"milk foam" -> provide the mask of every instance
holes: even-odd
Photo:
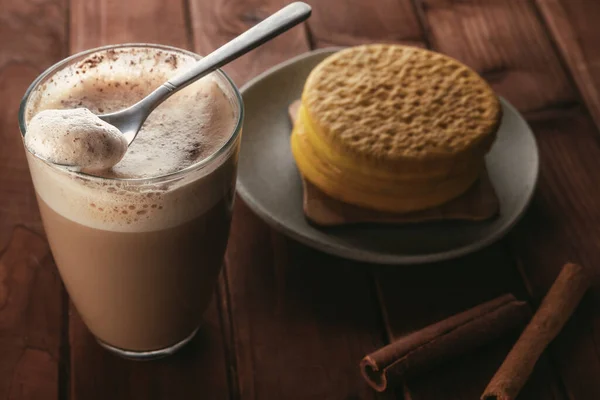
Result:
[[[188,221],[206,211],[222,199],[232,200],[235,177],[238,139],[234,145],[206,166],[195,169],[194,165],[211,156],[225,144],[234,131],[239,110],[227,81],[220,75],[213,73],[180,91],[154,110],[122,159],[107,171],[86,172],[95,176],[62,171],[47,165],[28,153],[30,168],[38,196],[55,211],[67,218],[84,225],[100,229],[137,232],[168,228]],[[96,53],[57,72],[31,95],[25,112],[30,124],[35,114],[47,109],[69,109],[85,107],[95,113],[107,113],[124,108],[136,102],[177,72],[190,67],[195,61],[193,57],[175,52],[148,48],[125,48]],[[185,168],[186,174],[175,174]],[[169,178],[156,178],[174,174]]]
[[[191,90],[176,94],[153,112],[144,124],[138,135],[131,145],[123,160],[110,171],[103,175],[122,177],[152,177],[180,170],[208,156],[224,143],[233,130],[235,121],[231,103],[213,76],[209,76],[200,80],[191,86]]]
[[[85,107],[69,110],[44,110],[34,116],[29,123],[25,143],[29,150],[35,154],[53,163],[72,165],[91,170],[104,170],[112,167],[122,159],[127,149],[127,140],[116,127],[103,121]]]

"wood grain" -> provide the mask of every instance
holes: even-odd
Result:
[[[458,359],[452,364],[452,368],[441,367],[410,381],[406,388],[404,400],[441,399],[473,400],[479,399],[487,384],[518,337],[518,335],[508,335],[492,345],[484,347],[476,352],[466,354]],[[550,367],[549,361],[545,354],[539,361],[534,372],[520,393],[518,400],[538,399],[543,400],[564,400],[569,399],[561,391],[560,387],[556,383],[558,379]]]
[[[577,108],[578,94],[566,75],[532,3],[537,5],[591,113],[600,127],[600,64],[597,46],[599,7],[591,0],[486,1],[415,0],[416,8],[407,0],[384,0],[376,4],[365,0],[316,2],[308,30],[301,26],[225,68],[239,85],[274,64],[314,47],[380,42],[397,42],[428,45],[461,59],[484,74],[494,87],[522,110],[537,116],[532,122],[541,149],[542,170],[539,188],[530,211],[508,240],[511,256],[499,245],[453,262],[406,268],[377,268],[376,279],[390,339],[508,291],[526,296],[514,266],[515,258],[535,303],[543,296],[564,261],[573,260],[596,270],[600,264],[600,217],[597,161],[600,157],[599,133],[585,110]],[[75,312],[70,320],[72,377],[71,399],[116,398],[375,398],[360,378],[357,366],[360,357],[386,342],[374,295],[372,267],[324,255],[286,240],[266,226],[238,198],[225,273],[201,334],[181,353],[171,359],[147,364],[135,364],[119,359],[99,348]],[[44,238],[20,139],[16,126],[18,103],[28,84],[44,69],[67,54],[67,0],[0,1],[0,94],[5,101],[0,114],[0,365],[0,399],[58,399],[60,375],[68,363],[61,364],[61,286]],[[188,16],[185,2],[71,0],[71,51],[117,42],[149,41],[192,48],[205,54],[278,9],[284,0],[220,1],[190,0]],[[539,365],[521,398],[586,400],[600,397],[597,377],[600,373],[600,320],[597,315],[600,292],[592,290]],[[447,366],[443,366],[407,383],[406,399],[475,399],[514,340],[508,338]],[[567,396],[561,390],[551,364],[560,372]],[[572,105],[567,113],[558,115],[554,110]]]
[[[385,304],[395,306],[387,308],[386,318],[390,339],[392,340],[418,329],[506,293],[513,293],[518,298],[524,298],[527,294],[520,282],[520,277],[502,246],[498,244],[489,248],[462,258],[433,264],[401,268],[381,268],[377,269],[378,287]]]
[[[551,171],[561,171],[540,185],[537,196],[526,220],[540,211],[539,198],[551,199],[554,209],[532,224],[522,223],[520,235],[513,234],[510,241],[515,249],[513,253],[520,265],[533,297],[540,299],[554,279],[557,271],[568,258],[587,260],[590,254],[597,254],[598,238],[587,231],[589,226],[594,233],[599,229],[589,221],[595,221],[591,191],[595,190],[592,163],[597,157],[598,139],[592,135],[593,127],[583,113],[576,108],[555,118],[553,113],[546,113],[532,121],[542,156],[542,178]],[[436,47],[474,66],[480,66],[500,56],[506,65],[528,69],[527,82],[511,81],[505,77],[494,86],[499,92],[515,102],[522,111],[553,108],[574,101],[576,92],[558,65],[557,56],[543,36],[543,29],[530,3],[517,1],[486,3],[467,1],[451,8],[443,1],[427,1],[423,9],[434,38],[432,42]],[[581,319],[577,314],[551,346],[551,357],[557,367],[569,397],[578,399],[597,398],[600,394],[591,375],[598,374],[598,349],[594,341],[593,327],[598,325],[597,318],[587,315]],[[460,21],[468,25],[467,35],[459,40],[443,30],[444,18],[453,23]],[[478,19],[482,28],[479,32],[491,46],[460,46],[459,41],[476,42],[478,30],[472,26]],[[552,220],[574,221],[557,226]],[[511,21],[510,29],[503,25],[501,21]],[[582,208],[587,211],[584,215],[573,211]],[[556,236],[552,242],[547,236],[551,233]],[[556,144],[557,138],[562,138],[560,145]],[[581,309],[590,309],[583,303]],[[448,30],[451,22],[445,22]],[[585,169],[592,168],[592,173]]]
[[[375,278],[378,287],[389,340],[393,340],[401,336],[499,295],[520,288],[520,278],[502,248],[497,248],[460,260],[428,266],[418,266],[407,268],[380,268]],[[315,11],[309,23],[313,41],[318,46],[339,45],[353,45],[367,42],[396,42],[417,45],[426,45],[434,39],[433,35],[425,36],[421,26],[429,27],[427,16],[437,8],[451,9],[468,6],[471,2],[461,2],[452,6],[447,2],[434,2],[420,3],[414,9],[409,2],[396,2],[388,7],[372,7],[364,0],[349,8],[344,1],[336,7],[319,3],[314,5]],[[483,352],[440,367],[417,380],[409,381],[405,387],[405,395],[413,400],[442,398],[447,399],[469,399],[478,397],[510,348],[511,338],[489,346]],[[548,365],[544,364],[541,374],[532,381],[526,393],[536,396],[544,396],[549,390],[556,391],[555,381],[549,378]],[[448,11],[440,17],[455,19],[453,21],[436,21],[444,26],[459,18]],[[471,6],[470,18],[483,18],[473,15],[475,6]],[[475,59],[475,67],[488,65]],[[482,23],[488,23],[489,16],[484,16]],[[537,64],[538,70],[546,67]],[[465,40],[458,31],[460,40]],[[450,34],[438,32],[441,36]],[[515,81],[506,85],[516,85]]]
[[[511,245],[535,300],[539,302],[553,282],[565,261],[573,261],[593,270],[597,278],[600,261],[600,210],[597,203],[600,198],[597,163],[600,156],[600,142],[597,130],[588,115],[581,112],[571,116],[532,122],[532,126],[536,134],[541,155],[541,172],[538,189],[529,213],[511,236]],[[597,377],[600,372],[600,318],[597,312],[600,302],[600,292],[596,286],[583,300],[577,311],[550,346],[551,356],[563,379],[569,398],[576,399],[600,398],[600,388]]]
[[[37,232],[42,232],[42,227],[17,122],[19,103],[30,83],[45,69],[66,55],[66,6],[62,0],[28,1],[15,2],[8,0],[0,0],[0,87],[0,97],[4,100],[0,112],[0,185],[0,250],[6,246],[12,234],[12,228],[17,224],[23,224]]]
[[[461,59],[480,71],[507,97],[528,110],[537,110],[573,101],[573,93],[568,86],[568,82],[532,9],[521,3],[516,4],[517,9],[511,11],[512,3],[503,6],[499,3],[489,4],[487,8],[478,2],[468,1],[450,5],[443,1],[418,2],[417,10],[424,18],[422,22],[430,35],[419,42],[432,42],[435,48]],[[411,325],[413,330],[484,300],[475,289],[457,285],[457,291],[461,291],[463,301],[457,293],[442,295],[433,289],[424,291],[423,304],[409,300],[415,315],[407,316],[407,310],[397,304],[405,304],[410,297],[401,302],[396,296],[403,291],[397,289],[400,282],[413,282],[415,277],[395,277],[388,272],[376,278],[380,286],[384,311],[388,317],[390,338],[406,333]],[[441,386],[446,391],[433,389],[431,385],[408,384],[407,393],[414,398],[424,398],[468,398],[474,393],[473,388],[483,389],[488,380],[493,374],[495,368],[489,368],[484,375],[478,366],[482,360],[471,363],[462,363],[462,367],[442,368],[428,378],[449,383]],[[508,39],[524,33],[534,54],[528,58],[511,47]],[[498,366],[511,345],[508,341],[501,352],[492,345],[487,364]],[[527,98],[530,87],[524,87],[522,83],[527,83],[532,75],[545,75],[540,87],[546,92],[537,90]],[[546,390],[542,383],[552,372],[546,371],[530,385],[532,393],[543,394]],[[508,37],[491,37],[504,31],[498,28],[499,21],[506,21],[509,16],[514,32],[502,33]],[[475,264],[467,259],[463,261],[467,267],[476,268],[481,264],[489,265],[496,257],[490,254]],[[352,27],[358,25],[360,20],[345,16],[343,28],[352,37]],[[486,296],[502,287],[497,280],[490,280],[485,290]],[[430,307],[426,308],[427,300],[445,305],[436,309],[442,313],[435,318]],[[386,41],[386,29],[380,29],[379,36],[370,37],[375,41]],[[520,279],[514,274],[507,282],[514,286]],[[320,32],[315,26],[317,19],[311,19],[310,26],[312,32]],[[490,51],[484,47],[491,38],[496,46]],[[499,270],[513,267],[509,261],[506,265],[494,265]],[[432,319],[428,321],[418,321],[419,315],[425,315]],[[411,16],[405,13],[402,17],[406,20],[417,19]],[[558,391],[555,385],[548,385],[553,393]],[[462,279],[473,274],[457,274]],[[465,377],[469,377],[470,385],[464,385]],[[346,44],[354,44],[359,41],[346,40]],[[381,19],[376,26],[385,26]],[[449,269],[456,269],[450,262]],[[542,370],[549,370],[545,364]],[[394,326],[401,321],[402,326]],[[555,86],[548,87],[548,82]]]
[[[276,399],[373,398],[374,394],[361,379],[358,364],[363,355],[382,344],[381,325],[368,271],[355,265],[317,253],[298,244],[289,242],[273,231],[260,220],[238,199],[236,206],[226,261],[227,279],[239,384],[239,396],[243,399]],[[284,5],[283,0],[257,0],[246,2],[220,1],[210,4],[204,1],[192,1],[190,5],[197,53],[206,53],[245,30]],[[224,68],[238,84],[273,65],[308,50],[308,43],[304,26],[299,26]]]
[[[393,270],[379,269],[377,282],[386,312],[385,316],[391,341],[411,332],[482,303],[505,293],[512,293],[521,299],[526,298],[527,293],[520,281],[520,277],[506,251],[501,245],[497,244],[489,248],[461,259],[440,263]],[[450,399],[467,399],[478,398],[518,336],[518,331],[474,353],[461,357],[407,382],[405,386],[405,393],[411,400],[422,400],[439,398]],[[540,369],[526,387],[524,398],[557,399],[562,397],[554,375],[547,364],[547,360],[542,360]]]
[[[382,343],[377,307],[371,287],[371,281],[367,270],[307,249],[303,246],[289,242],[273,231],[261,221],[238,199],[236,206],[226,262],[232,322],[239,382],[239,394],[242,399],[274,399],[371,398],[375,396],[359,376],[358,363],[362,356]],[[206,53],[283,6],[284,2],[278,0],[245,2],[216,2],[210,7],[205,1],[192,1],[191,8],[196,50],[200,53]],[[225,68],[238,84],[273,65],[308,50],[306,34],[302,26],[290,31]]]
[[[535,0],[564,58],[590,112],[595,121],[597,127],[600,127],[600,49],[597,44],[600,36],[600,8],[596,2],[585,0]]]
[[[375,398],[375,394],[361,378],[358,365],[361,358],[383,344],[382,327],[373,289],[369,267],[328,256],[287,240],[272,231],[242,203],[237,203],[227,259],[232,314],[235,331],[235,342],[240,383],[240,399],[271,399]],[[387,398],[388,393],[376,398]]]
[[[457,3],[446,0],[416,0],[419,9],[422,13],[432,47],[436,50],[454,57],[472,67],[486,78],[498,93],[504,96],[522,112],[536,111],[551,108],[562,107],[577,101],[576,95],[556,55],[532,4],[528,1],[516,0],[496,1],[464,0]]]
[[[361,0],[330,0],[326,2],[320,1],[312,2],[313,14],[308,21],[310,39],[312,47],[351,46],[376,42],[383,43],[401,43],[419,46],[425,46],[424,39],[419,22],[414,13],[413,6],[410,0],[382,0],[377,2],[375,7],[372,2]]]
[[[70,322],[71,362],[71,399],[125,399],[138,398],[151,399],[174,398],[203,398],[225,399],[229,398],[227,355],[229,350],[225,348],[224,337],[218,305],[220,301],[217,295],[206,314],[204,324],[195,339],[176,355],[165,360],[148,363],[136,363],[118,358],[98,346],[72,306]],[[159,0],[130,2],[72,0],[71,24],[72,52],[77,52],[86,48],[121,42],[152,42],[190,48],[189,30],[184,18],[185,11],[182,2],[168,2]]]
[[[387,21],[400,17],[410,29],[403,35],[398,35],[390,41],[414,44],[434,44],[437,51],[450,52],[457,49],[465,52],[453,55],[486,74],[488,79],[493,81],[497,89],[512,90],[516,93],[507,97],[519,97],[518,101],[531,103],[530,110],[569,101],[573,95],[566,85],[567,80],[551,50],[550,45],[534,15],[531,8],[525,8],[527,15],[516,18],[515,31],[510,35],[521,34],[522,25],[535,27],[531,38],[532,46],[540,42],[547,47],[537,51],[542,62],[522,57],[517,61],[502,47],[506,39],[502,37],[494,38],[500,48],[497,55],[488,58],[489,51],[480,57],[482,43],[478,35],[485,34],[487,40],[493,35],[500,35],[494,19],[499,17],[484,9],[480,2],[464,1],[457,3],[428,1],[418,3],[414,10],[404,5],[402,14],[365,5],[357,12],[343,6],[322,8],[325,14],[330,9],[344,16],[336,23],[336,18],[318,19],[320,7],[316,5],[315,16],[309,23],[313,37],[342,38],[333,44],[341,45],[363,43],[362,37],[352,40],[360,29],[363,19],[372,19],[368,25],[369,41],[386,42],[390,37]],[[428,266],[419,266],[403,270],[381,269],[376,276],[390,341],[396,338],[503,293],[521,288],[520,294],[525,295],[512,263],[500,247],[464,259]],[[439,398],[450,399],[475,398],[480,394],[510,348],[511,338],[490,346],[482,353],[464,357],[459,362],[441,367],[417,380],[408,382],[404,393],[413,400]],[[546,58],[553,62],[561,81],[556,85],[554,75],[546,79],[555,84],[555,89],[546,90],[539,98],[521,99],[526,94],[525,88],[519,88],[520,80],[527,81],[532,74],[547,70]],[[546,359],[525,392],[540,398],[560,398],[560,393]],[[488,8],[502,8],[505,13],[509,6],[503,7],[500,3],[488,4]],[[424,26],[429,35],[425,38],[420,26]],[[467,11],[465,18],[460,16],[459,11]],[[559,394],[549,397],[548,392]],[[315,39],[316,45],[323,42]],[[490,31],[483,31],[489,25]],[[512,63],[504,63],[508,58]]]
[[[0,258],[0,397],[8,399],[57,399],[59,392],[59,364],[61,341],[62,289],[60,279],[53,264],[48,245],[45,238],[21,226],[14,229],[8,245]]]
[[[584,263],[592,268],[599,264],[596,256],[599,248],[597,201],[593,200],[598,198],[596,168],[591,165],[598,159],[598,141],[594,127],[581,110],[558,118],[544,118],[533,121],[542,159],[541,178],[537,196],[525,221],[511,240],[515,249],[514,254],[519,260],[534,297],[540,299],[554,279],[558,270],[564,262],[570,259]],[[597,341],[594,327],[598,326],[598,318],[589,313],[593,306],[584,301],[580,310],[551,346],[551,354],[561,376],[570,398],[583,399],[600,397],[600,392],[594,378],[600,370]],[[548,88],[550,80],[565,82],[557,70],[547,45],[539,46],[547,54],[543,57],[534,54],[533,43],[542,43],[541,39],[532,40],[539,35],[540,28],[526,2],[513,2],[500,13],[495,8],[492,15],[496,15],[496,21],[522,21],[528,14],[531,21],[522,24],[522,29],[528,27],[529,33],[520,31],[518,36],[514,35],[504,37],[499,45],[512,48],[522,48],[525,43],[531,42],[531,49],[507,63],[511,65],[525,65],[524,60],[546,72],[539,74],[530,74],[530,86],[513,83],[511,88],[503,84],[496,87],[499,92],[510,99],[514,90],[520,91],[513,96],[522,95],[519,105],[522,110],[536,109],[541,103],[527,95],[526,91],[544,92],[533,88]],[[452,49],[459,54],[449,53],[460,58],[460,46],[442,45],[447,35],[440,35],[435,42],[442,48]],[[489,41],[496,44],[492,22],[485,22]],[[546,103],[545,107],[563,103],[568,97],[554,95],[554,99]],[[486,53],[479,56],[480,60],[468,61],[477,65],[490,56]],[[574,87],[554,93],[575,93]],[[492,55],[496,52],[497,45],[488,49]],[[472,14],[474,5],[467,1]],[[598,295],[594,292],[589,297],[594,298]],[[452,14],[460,10],[453,8]],[[548,73],[556,77],[550,79]]]
[[[237,1],[218,0],[210,2],[205,0],[190,0],[190,18],[193,28],[194,48],[198,54],[206,54],[225,43],[292,1],[282,0],[259,0]],[[306,34],[305,27],[301,25],[292,29],[281,36],[263,45],[228,65],[224,69],[237,85],[241,85],[251,78],[271,67],[292,57],[309,50]]]
[[[77,52],[82,50],[109,44],[140,42],[155,43],[185,48],[190,46],[185,20],[185,10],[182,2],[155,0],[142,1],[104,0],[71,0],[70,39],[71,52]]]
[[[0,0],[0,96],[3,100],[0,114],[0,398],[13,399],[56,399],[59,395],[59,377],[64,369],[60,363],[61,345],[61,324],[63,312],[63,290],[45,240],[41,235],[43,231],[17,122],[19,102],[30,84],[43,70],[64,56],[66,52],[66,6],[63,0],[19,1]]]
[[[226,399],[232,398],[225,374],[225,363],[226,357],[222,340],[223,335],[216,305],[212,304],[205,316],[205,322],[194,339],[184,348],[171,357],[151,362],[135,362],[122,359],[106,351],[98,345],[76,313],[72,315],[70,327],[72,362],[72,375],[71,398],[88,400],[101,399],[183,399],[191,398]]]

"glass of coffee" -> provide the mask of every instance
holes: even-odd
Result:
[[[142,359],[161,357],[172,353],[191,340],[198,329],[204,312],[209,305],[222,264],[228,236],[235,189],[237,161],[243,118],[243,104],[239,93],[229,78],[220,70],[201,79],[171,97],[153,112],[121,161],[109,170],[76,172],[42,160],[26,149],[27,157],[43,222],[55,261],[68,292],[81,317],[102,346],[124,357]],[[26,137],[28,123],[35,114],[46,109],[86,108],[98,114],[120,110],[138,101],[170,77],[192,65],[200,57],[187,51],[159,45],[136,44],[104,47],[77,54],[49,68],[28,88],[21,105],[19,119],[22,136]]]

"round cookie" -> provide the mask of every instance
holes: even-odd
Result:
[[[466,66],[447,56],[419,48],[397,45],[365,45],[345,49],[327,58],[312,71],[306,82],[302,96],[302,103],[306,110],[307,120],[317,135],[336,152],[336,164],[352,167],[358,162],[379,169],[386,169],[405,176],[421,178],[443,176],[473,167],[473,159],[480,159],[491,147],[501,116],[501,108],[495,93],[482,78]],[[313,137],[309,136],[311,144],[315,145]]]
[[[393,178],[353,172],[338,168],[327,161],[318,157],[307,139],[307,131],[303,121],[299,120],[294,126],[291,139],[292,152],[296,160],[296,164],[304,176],[323,192],[332,197],[344,202],[364,207],[393,212],[405,212],[433,207],[461,194],[468,189],[479,175],[480,165],[462,173],[448,177],[425,180],[406,180],[399,178]]]
[[[326,59],[313,70],[305,83],[300,111],[292,134],[292,150],[299,169],[303,176],[328,195],[345,202],[383,211],[408,212],[434,207],[461,195],[474,183],[484,165],[484,156],[492,145],[501,116],[500,102],[485,81],[469,68],[449,57],[418,48],[396,45],[364,45],[343,50]]]

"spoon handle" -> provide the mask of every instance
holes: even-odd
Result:
[[[283,8],[248,30],[200,60],[190,69],[183,72],[175,76],[163,84],[173,91],[179,90],[183,88],[204,76],[275,37],[288,30],[308,18],[311,13],[311,8],[308,4],[301,2],[294,2]]]

